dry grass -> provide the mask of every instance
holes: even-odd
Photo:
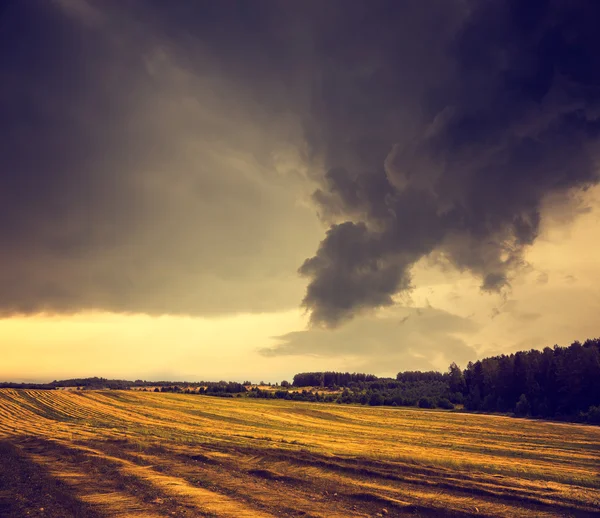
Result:
[[[233,517],[306,516],[321,517],[386,516],[596,516],[600,507],[600,428],[477,415],[410,409],[388,409],[246,399],[225,399],[176,394],[129,391],[41,391],[0,389],[0,445],[12,460],[0,466],[0,516],[22,516],[25,508],[30,516],[69,516],[64,509],[77,507],[77,516],[210,516]],[[29,472],[37,473],[36,489],[32,491]]]

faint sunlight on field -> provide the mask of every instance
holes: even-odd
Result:
[[[0,399],[0,516],[159,516],[256,517],[289,516],[334,517],[359,516],[596,516],[600,506],[600,428],[490,416],[409,409],[372,408],[249,399],[226,399],[187,395],[126,391],[46,391],[2,389]]]

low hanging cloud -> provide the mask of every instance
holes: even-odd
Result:
[[[373,64],[366,74],[353,60],[343,72],[362,86],[329,93],[344,98],[346,117],[339,117],[335,105],[320,104],[321,113],[314,115],[322,131],[313,145],[323,158],[327,172],[313,198],[323,219],[332,224],[314,256],[306,260],[298,271],[310,280],[303,303],[310,312],[313,325],[337,326],[363,310],[392,305],[395,295],[411,289],[411,268],[420,258],[432,254],[461,270],[467,270],[481,278],[481,289],[491,293],[509,286],[511,276],[524,264],[523,251],[538,237],[544,200],[550,196],[569,200],[569,194],[598,183],[598,138],[600,131],[600,34],[594,24],[600,14],[600,5],[594,2],[519,1],[511,2],[467,2],[462,20],[453,30],[433,36],[430,49],[424,50],[420,38],[414,39],[414,53],[419,55],[422,91],[420,95],[401,87],[403,79],[410,81],[415,74],[389,49],[397,40],[385,24],[368,49]],[[415,121],[412,134],[395,123],[407,119],[402,107],[420,106],[422,119]],[[576,212],[581,209],[565,201],[563,210]],[[435,52],[439,46],[449,50],[443,59]],[[429,67],[434,67],[435,85],[431,84]],[[382,84],[399,88],[382,89]]]
[[[261,349],[259,353],[266,357],[285,356],[313,356],[317,358],[346,358],[355,369],[365,369],[365,371],[392,374],[400,370],[412,370],[416,369],[429,370],[445,369],[452,360],[464,365],[476,356],[476,350],[466,344],[465,340],[478,330],[478,325],[472,320],[429,307],[421,308],[400,308],[383,316],[368,316],[354,320],[334,331],[315,328],[290,333],[274,338],[278,342],[275,346]]]

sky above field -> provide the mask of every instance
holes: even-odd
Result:
[[[305,370],[350,370],[392,375],[401,370],[445,369],[452,360],[462,365],[483,356],[570,342],[600,335],[600,193],[598,168],[600,125],[600,3],[583,1],[477,1],[461,0],[189,2],[61,0],[0,3],[0,332],[0,380],[45,380],[84,376],[158,379],[279,381]]]

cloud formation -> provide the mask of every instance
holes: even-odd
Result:
[[[369,316],[354,320],[334,331],[315,328],[290,333],[274,338],[278,342],[274,347],[260,349],[260,353],[266,357],[289,356],[314,356],[318,358],[336,357],[340,360],[347,359],[358,369],[393,375],[399,370],[421,369],[426,370],[445,370],[450,361],[457,361],[464,365],[476,355],[476,351],[465,343],[465,339],[477,331],[479,326],[472,320],[429,307],[398,309],[381,316]]]
[[[523,252],[539,235],[542,202],[550,196],[567,200],[571,191],[586,188],[598,182],[597,152],[600,123],[600,36],[592,20],[598,19],[600,6],[592,2],[468,2],[461,23],[452,31],[439,31],[425,49],[424,34],[418,32],[411,47],[417,58],[416,70],[422,71],[419,94],[396,86],[415,73],[393,53],[395,39],[393,14],[376,35],[362,33],[354,39],[369,38],[369,56],[378,56],[366,72],[354,59],[342,70],[354,86],[330,92],[343,100],[319,105],[323,113],[315,116],[322,123],[317,146],[325,158],[326,175],[313,197],[324,219],[332,223],[316,254],[304,262],[299,272],[310,280],[303,304],[311,313],[313,325],[336,326],[362,310],[393,304],[393,296],[411,289],[411,267],[421,258],[435,252],[436,258],[481,277],[481,290],[493,292],[509,286],[511,276],[523,263]],[[403,109],[419,105],[422,117],[415,121],[412,134],[401,126],[407,119]],[[563,210],[577,210],[565,200]],[[345,118],[336,111],[343,102]],[[427,72],[435,77],[434,86],[427,76]],[[442,59],[440,48],[449,50]]]
[[[96,308],[107,311],[206,315],[235,312],[262,312],[297,307],[304,285],[295,270],[318,240],[319,226],[310,209],[297,204],[304,188],[294,170],[300,163],[288,149],[302,129],[285,113],[256,102],[251,88],[245,89],[228,70],[224,46],[211,51],[210,42],[193,40],[173,5],[169,8],[144,2],[88,2],[84,0],[62,0],[58,2],[14,2],[4,10],[0,38],[0,62],[4,73],[0,91],[0,130],[4,138],[0,148],[0,314],[77,311]]]
[[[509,285],[514,271],[523,263],[523,250],[534,242],[541,226],[541,205],[551,195],[563,213],[577,213],[568,194],[597,182],[596,139],[598,131],[599,39],[594,23],[600,9],[594,2],[529,1],[521,2],[419,1],[195,2],[58,0],[54,2],[14,2],[4,8],[0,39],[0,129],[4,137],[0,150],[0,314],[79,311],[89,309],[156,314],[207,314],[272,311],[294,307],[301,298],[315,325],[334,326],[365,310],[391,305],[395,297],[411,289],[411,267],[425,255],[480,276],[482,290],[495,291]],[[322,234],[312,209],[298,202],[314,190],[312,201],[329,230],[314,253]]]

